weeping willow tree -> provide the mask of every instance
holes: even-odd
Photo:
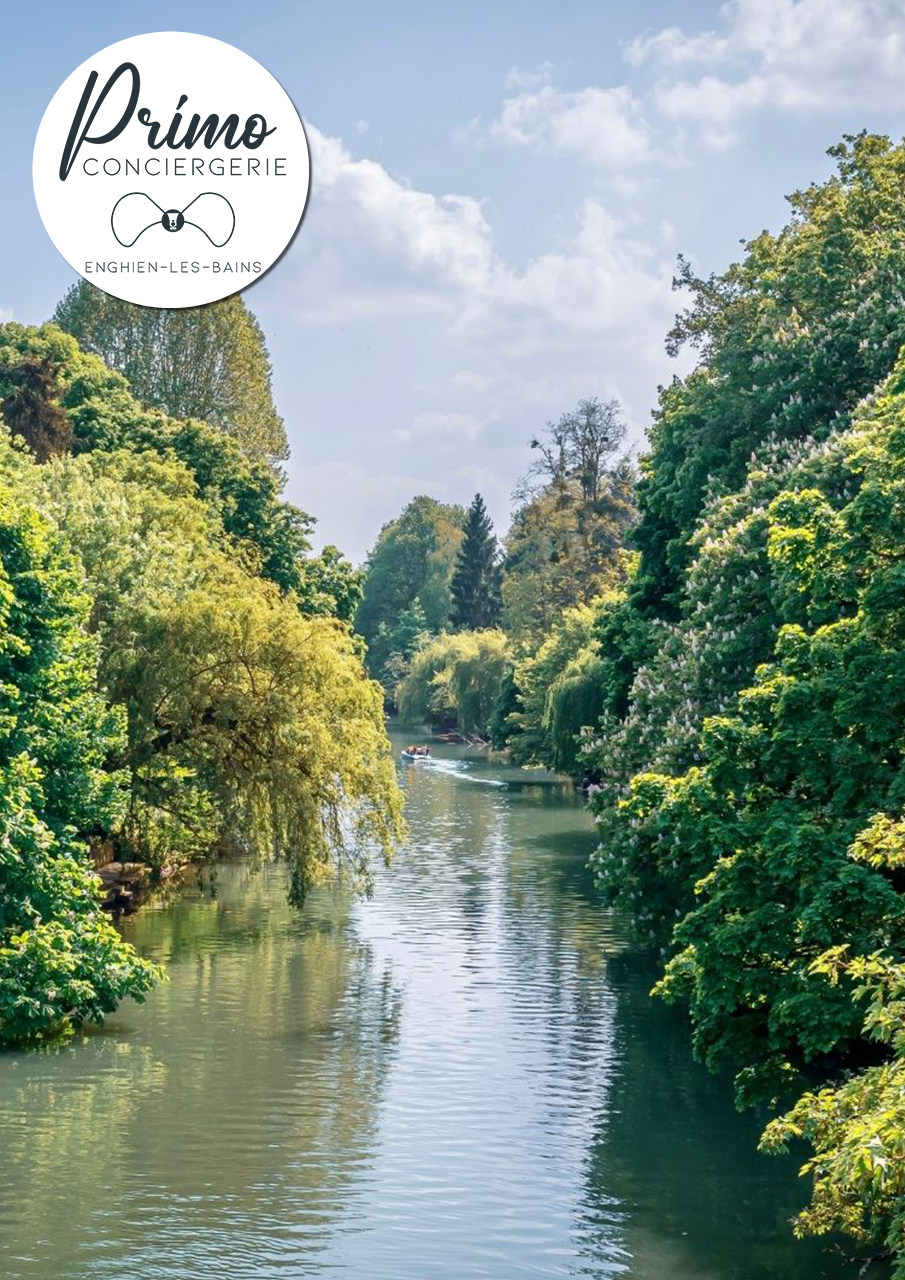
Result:
[[[549,765],[555,770],[575,775],[581,772],[584,765],[581,748],[582,730],[592,730],[598,723],[604,708],[604,668],[595,644],[591,643],[580,650],[553,680],[547,692],[542,724],[547,736]]]
[[[37,501],[79,547],[93,601],[93,621],[100,643],[100,679],[109,699],[126,711],[129,739],[117,762],[129,774],[128,806],[116,836],[133,853],[159,865],[174,854],[202,854],[215,849],[287,855],[292,866],[294,898],[339,866],[366,882],[371,851],[388,853],[402,829],[400,799],[383,723],[381,690],[364,673],[359,649],[347,626],[333,618],[305,616],[277,585],[255,574],[255,561],[225,534],[216,512],[196,496],[191,474],[176,460],[119,451],[55,460],[31,476]],[[21,467],[8,448],[0,465]]]
[[[292,864],[294,897],[339,865],[366,881],[369,854],[388,851],[402,828],[399,797],[383,723],[380,691],[369,681],[347,622],[357,598],[357,579],[331,548],[314,560],[309,553],[310,519],[278,499],[279,484],[263,464],[247,459],[234,440],[208,423],[177,421],[139,405],[122,377],[52,324],[37,329],[11,324],[0,327],[0,410],[13,413],[17,434],[28,448],[0,439],[0,473],[43,512],[83,561],[90,604],[88,623],[99,645],[98,681],[104,696],[126,716],[127,740],[106,765],[125,781],[126,804],[111,833],[123,856],[142,858],[155,865],[223,849],[286,853]],[[58,448],[38,449],[51,435]],[[68,439],[57,428],[62,421],[72,429]],[[34,364],[47,376],[30,376]]]
[[[425,721],[450,727],[455,726],[462,732],[486,735],[505,679],[511,670],[509,641],[503,632],[497,629],[441,635],[425,644],[414,656],[410,671],[397,689],[397,701],[401,718],[410,723]]]
[[[503,716],[498,713],[499,739],[508,745],[515,760],[520,763],[541,764],[564,772],[577,773],[582,768],[577,745],[582,728],[597,725],[603,705],[603,677],[596,637],[598,611],[601,604],[600,600],[564,610],[544,641],[526,654],[515,665],[508,709]]]

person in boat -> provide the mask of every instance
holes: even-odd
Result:
[[[406,754],[414,756],[430,756],[430,746],[410,744],[406,749]]]

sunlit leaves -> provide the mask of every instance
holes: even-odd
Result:
[[[489,629],[471,632],[444,633],[428,641],[415,652],[410,671],[397,689],[397,699],[401,718],[407,723],[430,722],[445,726],[455,725],[464,733],[486,733],[505,678],[511,669],[512,660],[509,641],[501,631]]]
[[[123,746],[123,720],[95,691],[98,651],[85,628],[88,600],[77,564],[32,505],[7,485],[0,485],[0,894],[0,1044],[27,1042],[59,1034],[89,1019],[100,1020],[127,994],[139,999],[158,977],[156,968],[142,961],[103,917],[87,855],[86,836],[107,832],[123,816],[125,775],[108,768],[110,756]]]

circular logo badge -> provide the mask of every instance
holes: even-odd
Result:
[[[118,298],[149,306],[173,308],[201,305],[233,294],[260,277],[283,253],[302,218],[309,190],[310,162],[304,129],[292,101],[271,74],[245,53],[216,39],[188,33],[162,32],[129,38],[102,50],[72,73],[55,94],[40,124],[34,151],[33,176],[36,199],[44,225],[58,250],[81,276]]]

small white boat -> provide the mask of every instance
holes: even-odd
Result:
[[[415,752],[403,749],[401,753],[403,759],[410,762],[427,761],[431,760],[430,752]]]

